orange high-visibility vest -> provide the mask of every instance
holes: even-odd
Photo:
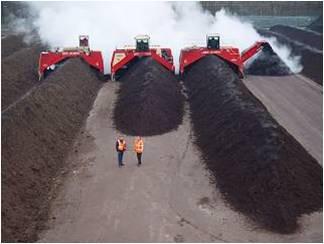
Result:
[[[126,150],[126,143],[124,139],[122,143],[119,139],[118,141],[118,150],[122,151]]]
[[[142,153],[144,149],[144,143],[142,139],[139,140],[135,139],[134,147],[134,151],[137,153]]]

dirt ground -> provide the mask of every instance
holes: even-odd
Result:
[[[60,191],[52,206],[48,229],[41,234],[40,242],[198,242],[322,242],[322,211],[300,218],[300,230],[293,234],[287,235],[276,234],[260,229],[252,224],[242,215],[230,209],[222,200],[221,195],[209,181],[210,176],[201,163],[199,153],[193,144],[192,132],[188,115],[185,116],[183,123],[177,130],[163,135],[151,137],[145,137],[145,150],[143,158],[143,165],[139,169],[136,165],[136,157],[132,151],[126,152],[125,159],[126,167],[119,170],[114,145],[118,132],[114,130],[111,118],[118,88],[118,83],[108,82],[101,88],[85,127],[75,142],[67,163],[68,167],[72,168],[71,173],[62,172]],[[128,144],[132,143],[133,137],[125,137]]]
[[[291,76],[279,77],[248,76],[243,81],[256,97],[259,98],[271,113],[276,120],[287,129],[289,133],[293,135],[314,158],[322,165],[323,159],[323,100],[323,91],[321,86],[301,75],[293,75]]]

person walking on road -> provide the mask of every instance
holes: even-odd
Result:
[[[117,139],[116,146],[116,150],[118,154],[118,161],[119,167],[121,167],[125,165],[124,163],[123,165],[123,156],[124,152],[126,149],[126,142],[122,136],[121,136]]]
[[[144,143],[142,138],[138,136],[138,137],[135,138],[134,143],[134,150],[136,153],[138,161],[138,164],[136,165],[140,166],[142,164],[141,157],[142,159],[142,155],[144,148]]]

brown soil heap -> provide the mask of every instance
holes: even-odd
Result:
[[[291,70],[287,66],[273,50],[270,46],[265,46],[261,52],[257,54],[256,58],[255,58],[246,64],[245,73],[248,74],[258,75],[277,76],[283,76],[287,75],[292,74]]]
[[[188,89],[191,114],[196,139],[196,143],[203,153],[203,158],[210,171],[215,177],[218,186],[224,197],[231,205],[235,209],[243,213],[263,227],[276,232],[285,233],[291,233],[298,227],[297,218],[302,215],[322,209],[322,168],[317,162],[287,131],[276,122],[261,102],[253,96],[236,74],[222,60],[215,56],[208,56],[192,65],[185,75],[184,81]]]
[[[184,98],[182,94],[180,85],[176,78],[173,74],[151,58],[142,58],[131,67],[121,79],[122,83],[119,91],[114,113],[114,122],[117,129],[123,133],[130,135],[152,136],[165,133],[177,128],[182,122],[184,111]]]
[[[322,51],[318,51],[310,49],[306,46],[302,44],[294,42],[293,38],[291,39],[281,34],[275,32],[264,30],[257,30],[262,35],[268,37],[276,37],[279,43],[283,44],[291,48],[293,55],[301,56],[301,63],[303,67],[301,73],[315,82],[321,85],[323,84],[323,55]]]
[[[9,35],[4,38],[1,39],[1,58],[4,58],[11,55],[15,52],[23,48],[28,47],[28,46],[23,40],[23,35]]]
[[[90,109],[100,86],[100,83],[88,65],[77,59],[71,59],[66,62],[64,66],[57,70],[39,86],[8,109],[2,113],[2,200],[2,242],[16,242],[20,241],[29,242],[37,240],[37,231],[42,228],[42,224],[47,218],[49,203],[49,194],[53,179],[59,170],[76,134],[80,128]]]
[[[42,47],[30,47],[28,48],[24,48],[3,59],[2,60],[1,87],[1,109],[2,111],[8,107],[11,104],[18,100],[22,96],[27,93],[30,89],[36,85],[41,84],[38,80],[38,70],[37,72],[39,56]]]

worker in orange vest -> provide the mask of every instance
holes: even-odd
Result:
[[[143,139],[139,136],[135,138],[134,143],[134,150],[137,155],[138,163],[137,165],[140,166],[142,164],[141,157],[142,159],[142,155],[144,148],[144,144]]]
[[[123,161],[123,154],[125,150],[126,152],[126,142],[122,136],[121,136],[117,139],[116,146],[116,150],[118,154],[118,161],[119,167],[120,167],[124,166]]]

